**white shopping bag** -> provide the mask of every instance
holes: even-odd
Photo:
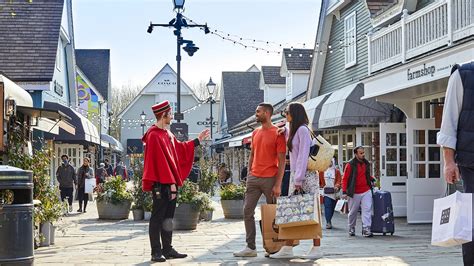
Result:
[[[337,211],[341,213],[342,214],[347,214],[348,212],[348,205],[347,200],[339,199],[336,204],[335,209],[335,211]]]
[[[92,194],[94,189],[96,185],[96,180],[93,178],[87,179],[86,177],[85,182],[85,188],[84,193],[88,193]]]
[[[434,205],[432,227],[432,240],[431,244],[436,246],[449,247],[463,244],[472,241],[472,218],[472,193],[462,193],[456,190],[456,192],[446,197],[434,200]]]

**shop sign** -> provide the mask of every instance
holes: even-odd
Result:
[[[188,125],[185,123],[172,123],[170,127],[171,131],[179,141],[187,141],[188,139]]]
[[[198,121],[196,124],[200,126],[210,126],[210,121]],[[217,121],[213,121],[212,125],[215,126],[219,125],[218,124],[218,122]]]
[[[418,69],[407,69],[407,78],[408,80],[412,80],[426,76],[430,76],[433,77],[433,76],[436,71],[436,67],[433,65],[426,67],[426,63],[422,65],[424,66]]]
[[[62,85],[61,85],[56,81],[54,81],[54,90],[59,96],[63,96],[63,92],[64,90]]]

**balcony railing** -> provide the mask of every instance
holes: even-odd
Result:
[[[474,34],[474,0],[441,0],[430,5],[410,15],[405,10],[400,21],[373,34],[368,34],[369,75],[374,72],[398,63],[404,63],[409,59],[443,46],[450,46],[454,42]]]

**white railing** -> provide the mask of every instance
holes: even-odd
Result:
[[[369,76],[373,72],[401,62],[404,63],[409,59],[446,45],[450,46],[454,42],[474,34],[474,0],[441,0],[430,5],[410,15],[405,10],[400,21],[373,34],[368,35]]]

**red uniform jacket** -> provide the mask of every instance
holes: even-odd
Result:
[[[157,182],[163,184],[175,184],[180,187],[189,175],[194,161],[194,141],[181,142],[177,140],[175,136],[168,130],[161,129],[155,126],[152,126],[143,137],[142,140],[144,144],[144,167],[142,183],[144,191],[151,191],[153,188],[153,184]]]

